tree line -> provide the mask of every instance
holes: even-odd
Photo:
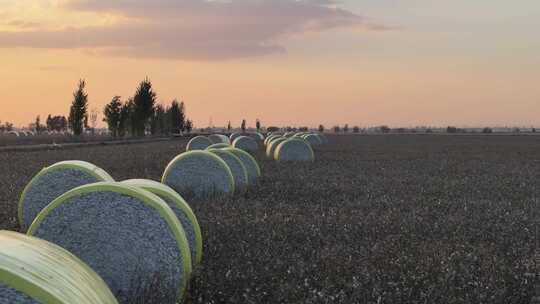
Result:
[[[193,122],[186,117],[186,108],[184,102],[179,102],[175,99],[167,107],[157,103],[157,95],[153,88],[150,80],[147,78],[139,84],[133,97],[123,101],[121,96],[114,96],[110,102],[106,104],[103,110],[103,120],[107,125],[110,132],[113,137],[135,136],[140,137],[149,134],[179,134],[183,132],[190,132],[193,128]],[[76,136],[81,135],[87,129],[95,129],[97,113],[88,113],[88,95],[86,92],[86,81],[80,80],[77,90],[73,94],[73,99],[70,108],[70,113],[67,119],[67,126]],[[88,120],[93,127],[89,128]]]

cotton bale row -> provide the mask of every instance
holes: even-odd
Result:
[[[54,243],[68,250],[90,266],[107,284],[120,303],[131,303],[142,298],[148,293],[159,294],[159,303],[176,303],[182,300],[192,269],[192,260],[190,247],[194,249],[194,260],[200,257],[196,228],[192,232],[192,241],[197,245],[191,246],[183,226],[177,216],[184,214],[188,219],[188,223],[194,223],[179,198],[174,196],[170,191],[163,190],[155,185],[134,181],[125,183],[103,182],[80,186],[61,195],[43,209],[29,228],[28,234]],[[166,201],[146,189],[150,189],[170,200],[170,204],[179,209],[175,212]]]
[[[211,140],[211,142],[215,144],[222,143],[230,145],[231,144],[231,140],[227,136],[220,134],[213,134],[207,137]]]
[[[206,148],[205,150],[218,149],[227,148],[232,146],[230,144],[222,143],[215,143],[217,144],[213,144]]]
[[[233,142],[232,146],[236,148],[252,153],[258,152],[259,146],[256,140],[251,137],[245,136],[241,136],[236,138]]]
[[[323,142],[322,137],[321,137],[317,134],[316,134],[310,133],[312,134],[307,134],[300,136],[304,139],[312,146],[318,146],[323,144]]]
[[[309,145],[316,146],[321,145],[328,142],[327,141],[326,137],[321,133],[313,132],[289,132],[282,136],[288,138],[301,138],[306,140],[311,144]],[[270,140],[271,140],[269,136],[266,141],[267,145]],[[276,136],[272,136],[271,138],[276,138]]]
[[[189,141],[186,148],[186,151],[203,150],[204,150],[213,144],[213,143],[208,137],[204,136],[196,136]]]
[[[264,141],[265,138],[264,135],[259,132],[249,132],[251,133],[247,133],[247,137],[248,136],[252,138],[258,142],[260,142]]]
[[[293,137],[296,133],[297,132],[289,131],[291,132],[287,132],[282,136],[289,138],[289,137]]]
[[[189,151],[181,154],[174,158],[167,166],[163,174],[161,182],[176,190],[183,198],[200,200],[216,196],[233,194],[235,187],[234,178],[230,169],[226,163],[219,157],[214,154],[207,151]]]
[[[312,132],[306,135],[316,135],[320,140],[322,144],[324,144],[328,143],[328,139],[327,138],[323,133],[317,132]]]
[[[66,192],[82,185],[98,182],[111,182],[115,180],[104,170],[90,163],[82,161],[63,161],[54,164],[43,169],[36,175],[31,180],[24,189],[20,198],[18,206],[18,212],[19,222],[24,229],[29,227],[40,211],[60,195]]]
[[[59,246],[43,240],[11,231],[0,231],[0,304],[7,304],[19,303],[24,304],[71,304],[75,303],[86,304],[118,304],[113,294],[101,277],[76,256]]]
[[[213,197],[231,195],[235,192],[240,192],[245,190],[249,186],[255,185],[261,173],[260,168],[256,160],[248,153],[242,150],[230,146],[217,149],[210,149],[206,151],[192,151],[183,153],[174,158],[167,166],[162,177],[162,183],[167,185],[184,197],[190,200],[205,200]]]
[[[192,267],[196,267],[202,261],[202,247],[203,247],[201,230],[197,219],[189,204],[178,193],[168,186],[156,181],[144,179],[129,179],[121,182],[124,184],[136,187],[141,188],[154,194],[163,199],[173,211],[181,223],[189,243],[192,263]]]
[[[283,142],[287,140],[288,140],[288,138],[282,137],[278,137],[274,139],[270,140],[266,148],[266,156],[271,159],[275,159],[274,157],[275,151],[278,145]]]
[[[322,141],[317,134],[309,133],[305,134],[297,133],[289,136],[290,137],[280,136],[274,136],[267,138],[266,155],[268,158],[280,161],[314,161],[314,152],[312,146],[316,146],[322,144]],[[297,134],[302,134],[298,136],[296,136]]]
[[[232,133],[230,136],[230,141],[232,142],[239,137],[244,136],[250,137],[257,141],[264,141],[265,137],[262,133],[258,132],[244,132],[242,133]]]
[[[35,133],[33,131],[21,130],[23,131],[19,131],[18,133],[20,136],[27,137],[35,136]]]
[[[233,143],[235,139],[241,136],[243,136],[243,133],[232,133],[229,137],[229,138],[232,144],[232,141]]]
[[[306,140],[299,138],[290,138],[279,143],[275,149],[274,154],[274,159],[281,162],[311,162],[315,160],[314,152],[310,144]]]
[[[275,140],[279,139],[280,138],[288,138],[284,136],[273,136],[269,138],[268,139],[266,144],[267,146],[269,145]]]
[[[20,137],[20,133],[16,131],[8,131],[6,134],[13,137]]]
[[[267,133],[267,137],[274,135],[283,136],[284,134],[284,132],[278,131],[273,131],[275,132],[271,132]]]
[[[258,179],[261,175],[261,170],[255,158],[251,155],[243,150],[235,148],[227,148],[222,150],[224,150],[232,153],[241,160],[246,170],[248,178],[248,184],[252,186],[257,184]]]
[[[236,155],[229,151],[222,149],[209,149],[209,151],[222,159],[228,166],[233,176],[235,184],[235,190],[240,192],[245,190],[248,185],[248,174],[245,166],[242,161]]]
[[[263,143],[265,144],[263,145],[268,145],[269,141],[270,141],[275,138],[282,137],[281,135],[270,135],[268,136],[267,136]]]

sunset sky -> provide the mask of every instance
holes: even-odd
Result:
[[[27,125],[37,115],[58,114],[67,115],[73,91],[80,78],[87,79],[90,107],[100,110],[115,94],[127,98],[133,94],[138,83],[147,76],[152,81],[160,102],[165,104],[176,98],[185,102],[196,127],[206,127],[211,117],[215,126],[225,125],[229,119],[236,127],[244,117],[253,125],[256,118],[262,119],[264,125],[323,125],[345,124],[367,126],[385,124],[396,126],[437,125],[482,126],[487,125],[540,126],[540,1],[534,0],[224,0],[0,0],[0,121],[12,121],[19,126]]]

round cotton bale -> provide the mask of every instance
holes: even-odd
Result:
[[[284,132],[278,131],[274,131],[276,132],[271,132],[266,135],[268,136],[272,135],[276,135],[283,136],[284,134]]]
[[[276,147],[274,154],[274,158],[278,161],[314,161],[314,153],[310,145],[305,140],[301,139],[293,138],[295,139],[289,139],[282,142]]]
[[[315,134],[307,134],[302,137],[302,138],[308,142],[311,146],[318,146],[322,144],[323,143],[321,138],[319,135]]]
[[[236,148],[241,149],[248,152],[253,152],[251,153],[257,152],[258,148],[257,140],[256,142],[252,137],[244,136],[240,136],[233,141],[233,147]]]
[[[227,136],[220,134],[213,134],[207,137],[215,144],[220,143],[230,144],[231,142],[231,140]]]
[[[268,148],[272,145],[274,141],[281,139],[289,139],[283,136],[277,136],[279,137],[275,137],[269,140],[266,146],[266,150],[268,150]],[[273,159],[273,153],[269,158]]]
[[[288,137],[281,136],[277,136],[275,137],[274,137],[268,140],[267,145],[270,145],[273,141],[278,139],[281,138],[286,138]]]
[[[77,257],[61,247],[41,239],[10,231],[0,231],[0,304],[11,304],[15,303],[26,304],[52,303],[63,304],[71,304],[75,303],[88,304],[100,303],[105,304],[117,304],[118,302],[104,281],[93,270]]]
[[[203,136],[196,136],[189,141],[186,148],[186,151],[200,150],[204,150],[208,147],[213,144],[211,140],[207,137]]]
[[[295,132],[290,131],[292,132],[286,132],[283,136],[288,138],[290,137],[292,137],[297,133]]]
[[[267,146],[266,151],[266,156],[271,159],[274,159],[275,151],[278,145],[287,140],[289,139],[284,137],[280,137],[276,139],[271,141]]]
[[[216,155],[206,151],[191,151],[180,154],[169,163],[164,172],[162,178],[162,182],[170,187],[187,199],[206,199],[214,196],[234,193],[234,178],[230,169],[226,163]]]
[[[192,259],[192,267],[198,266],[202,259],[202,253],[203,247],[201,230],[197,218],[188,204],[178,193],[168,186],[156,181],[144,179],[133,179],[124,181],[121,183],[141,188],[158,196],[172,209],[181,223],[189,243],[190,251]]]
[[[181,300],[191,274],[191,257],[188,241],[182,226],[171,208],[159,197],[143,189],[119,183],[104,182],[81,186],[66,193],[56,199],[39,214],[27,233],[59,245],[76,255],[100,275],[107,284],[120,303],[130,303],[145,296],[149,292],[159,291],[159,303],[174,303]]]
[[[248,136],[251,137],[257,141],[264,141],[265,138],[264,135],[258,132],[254,132],[252,133],[248,133]]]
[[[243,134],[241,133],[232,133],[229,138],[230,138],[231,143],[234,142],[235,139],[241,136],[243,136]]]
[[[21,195],[18,206],[18,212],[19,222],[23,228],[29,227],[39,212],[60,195],[79,186],[104,181],[111,182],[115,180],[106,172],[102,169],[90,163],[82,161],[63,161],[54,164],[43,169],[36,175],[35,175],[24,189]]]
[[[247,172],[248,180],[248,185],[253,185],[257,184],[257,181],[261,174],[260,168],[257,162],[253,156],[243,150],[235,148],[228,148],[224,151],[229,151],[239,158],[242,162]]]
[[[277,138],[282,136],[279,135],[271,135],[267,137],[264,142],[265,145],[269,145],[268,144],[272,139]]]
[[[212,149],[208,151],[216,155],[226,162],[234,178],[235,184],[235,190],[245,190],[248,185],[248,176],[247,171],[242,161],[235,155],[229,151],[217,149]]]
[[[215,143],[217,144],[213,144],[206,148],[205,150],[218,149],[226,148],[231,147],[231,145],[224,143]]]
[[[318,136],[322,144],[326,144],[328,141],[327,137],[323,133],[319,132],[311,132],[313,133],[309,133],[317,136]]]

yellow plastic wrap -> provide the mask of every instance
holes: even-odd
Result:
[[[24,204],[27,193],[37,180],[46,174],[55,170],[66,170],[70,169],[75,170],[79,170],[87,173],[91,176],[95,177],[98,181],[109,182],[113,182],[114,180],[107,172],[100,168],[90,163],[84,161],[72,160],[64,161],[58,162],[50,166],[44,168],[37,174],[31,180],[24,189],[19,200],[18,207],[18,215],[19,223],[25,228],[27,228],[24,221],[24,214],[25,208]]]
[[[0,284],[16,290],[40,303],[47,304],[119,304],[114,296],[102,279],[82,261],[61,247],[40,239],[9,231],[0,231]]]
[[[63,194],[51,203],[39,214],[30,227],[28,231],[28,235],[35,235],[41,224],[51,212],[74,197],[87,193],[97,191],[121,193],[138,199],[150,207],[156,210],[165,221],[169,227],[177,243],[178,249],[181,254],[183,262],[182,266],[183,272],[183,279],[179,288],[181,297],[185,294],[189,279],[191,277],[192,267],[191,256],[187,239],[183,227],[170,207],[160,198],[154,194],[141,188],[125,184],[114,182],[101,182],[93,184],[81,186]]]
[[[124,180],[122,183],[132,186],[141,188],[157,195],[162,198],[166,198],[176,205],[180,209],[182,210],[192,224],[193,225],[196,242],[196,255],[191,257],[195,264],[200,264],[202,257],[203,244],[201,230],[197,219],[191,208],[183,198],[174,190],[166,185],[152,180],[139,179]]]

